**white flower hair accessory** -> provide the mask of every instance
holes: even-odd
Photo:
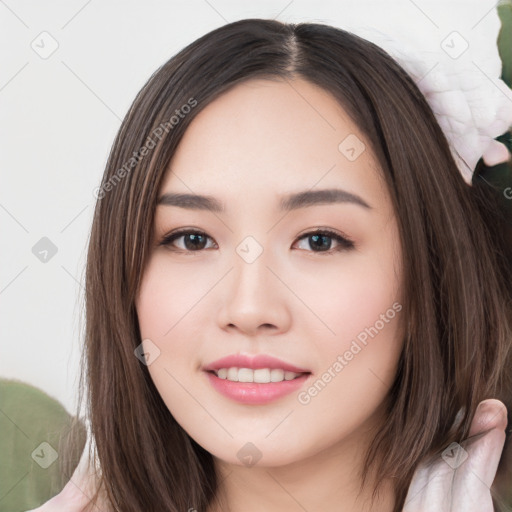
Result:
[[[481,157],[489,167],[509,160],[509,152],[505,145],[494,139],[512,127],[512,91],[501,79],[502,64],[497,45],[497,40],[501,24],[494,0],[490,9],[483,0],[448,1],[425,0],[420,3],[409,1],[407,5],[417,7],[425,23],[411,23],[394,9],[395,19],[387,17],[379,22],[378,27],[386,27],[385,32],[381,29],[369,28],[369,24],[361,25],[364,16],[356,16],[357,24],[346,22],[338,25],[378,45],[396,60],[413,79],[427,100],[448,141],[456,163],[466,183],[471,184],[474,170]],[[468,13],[479,13],[480,19],[470,18]],[[368,12],[369,2],[361,2]],[[487,10],[481,15],[483,6]]]

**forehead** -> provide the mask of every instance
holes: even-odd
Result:
[[[378,203],[387,200],[377,163],[364,135],[332,95],[323,89],[302,79],[288,80],[273,80],[257,79],[238,84],[205,107],[189,125],[169,165],[161,192],[205,193],[220,197],[234,197],[249,199],[263,195],[271,201],[271,192],[282,193],[315,188],[337,187],[370,198],[369,202]]]

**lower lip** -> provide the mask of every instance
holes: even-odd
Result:
[[[311,374],[304,374],[292,380],[278,382],[262,383],[253,383],[235,382],[219,378],[213,373],[207,371],[206,373],[212,386],[221,394],[231,399],[243,404],[260,405],[269,403],[295,391],[301,387]]]

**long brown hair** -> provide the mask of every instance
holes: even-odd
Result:
[[[373,490],[385,478],[393,478],[396,496],[395,512],[402,510],[412,475],[420,462],[437,455],[452,442],[465,439],[478,403],[485,398],[500,398],[511,411],[512,287],[508,281],[512,272],[510,253],[504,242],[504,230],[509,228],[492,205],[496,198],[482,187],[468,186],[460,175],[444,135],[423,95],[402,68],[378,46],[340,29],[317,23],[286,24],[273,20],[249,19],[227,24],[194,41],[158,69],[139,92],[123,122],[111,150],[97,200],[89,246],[86,273],[86,326],[79,400],[85,399],[101,467],[101,484],[114,511],[156,510],[182,511],[191,508],[205,512],[219,488],[212,457],[181,428],[163,402],[145,366],[133,354],[141,340],[134,302],[149,254],[157,195],[166,169],[187,127],[201,110],[229,88],[253,78],[288,80],[301,77],[332,94],[366,136],[377,158],[392,199],[400,233],[403,257],[405,339],[395,380],[386,399],[386,421],[375,437],[366,456],[362,482],[373,472],[380,477]],[[459,427],[451,428],[460,409],[465,412]],[[507,471],[504,455],[499,469],[500,475]]]

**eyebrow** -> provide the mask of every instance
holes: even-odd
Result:
[[[322,190],[310,190],[286,195],[281,198],[280,207],[281,211],[289,211],[322,204],[349,203],[355,204],[368,209],[373,209],[370,205],[359,196],[340,189],[324,189]],[[158,200],[158,205],[174,206],[186,209],[197,210],[203,210],[220,213],[226,211],[223,203],[214,197],[201,195],[182,193],[164,193]]]

